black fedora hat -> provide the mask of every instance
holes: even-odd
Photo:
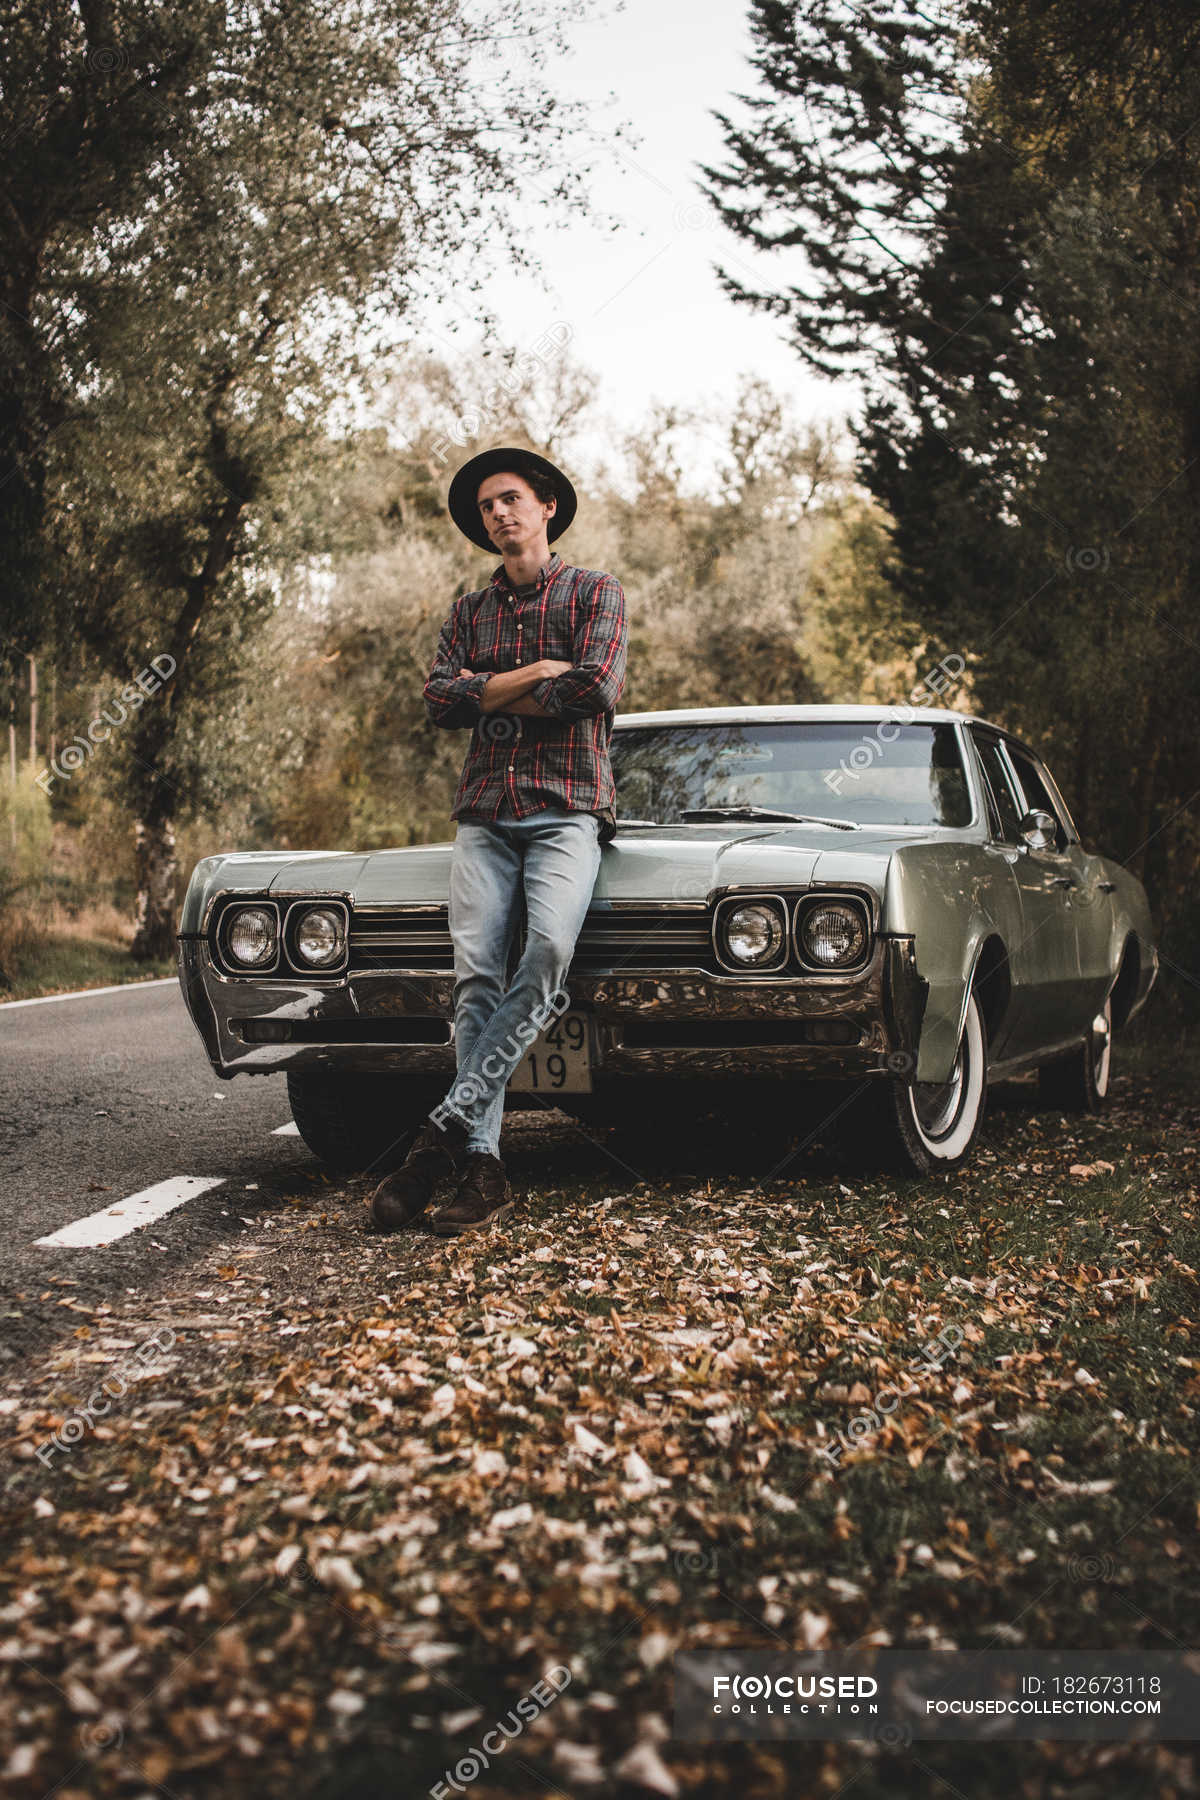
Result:
[[[547,541],[553,541],[568,529],[577,511],[577,496],[569,479],[549,460],[529,450],[512,447],[500,447],[483,452],[469,460],[453,477],[448,494],[448,508],[456,525],[477,547],[499,554],[484,525],[477,499],[479,484],[490,475],[507,471],[521,475],[534,470],[547,477],[553,484],[557,498],[556,510],[547,527]]]

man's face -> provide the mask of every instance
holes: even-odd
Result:
[[[485,479],[478,488],[477,501],[487,533],[501,554],[520,552],[536,544],[556,510],[556,502],[540,502],[527,481],[514,472],[502,471]]]

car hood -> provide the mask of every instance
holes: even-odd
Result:
[[[634,900],[705,899],[714,889],[779,881],[794,885],[818,879],[850,880],[852,868],[867,881],[880,872],[899,842],[912,842],[914,833],[846,832],[826,827],[802,825],[724,824],[621,829],[604,851],[594,891],[595,900]],[[303,858],[288,862],[276,874],[270,886],[274,890],[328,891],[332,887],[351,890],[356,905],[446,898],[453,845],[449,842],[352,856]]]
[[[872,828],[852,833],[821,826],[722,822],[706,825],[625,828],[605,848],[594,891],[595,901],[704,901],[714,890],[731,887],[856,881],[883,891],[889,860],[897,848],[922,840],[922,834],[906,828]],[[197,931],[211,894],[231,889],[279,895],[345,894],[355,906],[446,901],[453,843],[447,842],[364,853],[239,853],[207,858],[194,872],[180,930]]]

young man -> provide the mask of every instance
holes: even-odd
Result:
[[[402,1167],[380,1184],[372,1198],[373,1220],[384,1230],[412,1224],[423,1214],[439,1181],[458,1175],[457,1193],[429,1223],[442,1236],[487,1226],[514,1204],[499,1151],[505,1087],[534,1034],[568,1003],[563,984],[592,893],[602,847],[615,833],[615,793],[609,755],[614,709],[624,684],[628,644],[622,585],[609,574],[570,566],[548,547],[571,523],[578,503],[571,483],[553,464],[531,452],[504,447],[472,458],[453,478],[447,505],[457,525],[479,548],[498,550],[503,560],[487,587],[458,597],[443,625],[423,698],[434,725],[473,732],[450,815],[458,821],[450,872],[448,915],[454,948],[456,1080],[423,1125]],[[503,981],[523,895],[527,920],[526,945],[507,993]]]

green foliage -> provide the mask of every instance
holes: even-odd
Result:
[[[759,3],[751,9],[760,89],[747,99],[749,126],[723,119],[730,162],[706,175],[728,224],[759,247],[803,254],[802,279],[768,292],[726,281],[735,298],[783,318],[799,353],[819,369],[861,372],[869,399],[858,428],[861,478],[894,522],[886,569],[912,637],[969,658],[979,708],[1028,734],[1050,754],[1086,837],[1142,873],[1172,941],[1189,953],[1185,907],[1200,867],[1193,722],[1200,709],[1200,662],[1191,606],[1200,573],[1200,343],[1194,327],[1200,256],[1193,211],[1200,155],[1193,128],[1200,101],[1200,22],[1190,6],[1077,5],[1076,0],[944,0],[938,7]]]
[[[164,694],[121,737],[122,782],[143,827],[140,885],[147,948],[160,953],[170,938],[165,912],[172,822],[211,799],[212,762],[196,754],[216,714],[233,705],[249,645],[277,602],[280,570],[319,547],[320,515],[297,500],[314,480],[328,422],[362,373],[406,327],[412,307],[451,286],[478,293],[480,276],[456,270],[460,253],[486,235],[519,263],[526,260],[504,198],[522,174],[540,174],[575,114],[541,76],[562,19],[555,0],[526,14],[526,36],[514,44],[508,14],[450,0],[357,0],[246,7],[189,0],[171,9],[120,0],[102,9],[8,5],[0,61],[7,158],[0,235],[0,521],[9,543],[0,576],[0,640],[7,655],[40,648],[47,631],[84,642],[108,676],[125,682],[155,654],[176,665]],[[579,194],[582,165],[572,156],[548,195],[552,205]],[[482,81],[480,60],[504,66],[504,81]]]
[[[18,765],[16,785],[11,782],[10,768],[6,765],[0,775],[0,988],[7,991],[13,986],[14,972],[23,957],[35,946],[38,932],[26,905],[36,888],[48,854],[52,831],[48,796],[32,779],[36,771],[28,764]]]
[[[53,835],[49,797],[33,779],[37,772],[27,761],[18,765],[16,786],[12,785],[7,759],[0,773],[0,907],[7,896],[36,880],[45,865]]]

